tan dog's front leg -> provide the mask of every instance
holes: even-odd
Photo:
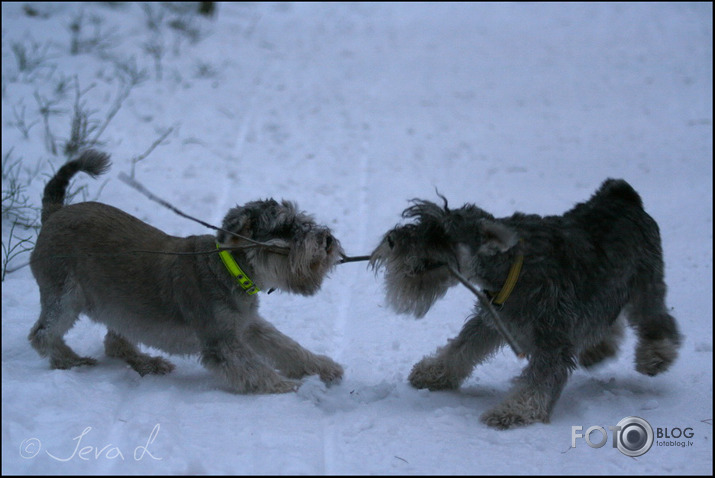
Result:
[[[343,375],[343,368],[327,356],[315,354],[304,348],[299,343],[277,330],[274,326],[262,319],[257,319],[253,324],[249,325],[245,333],[247,340],[257,352],[270,359],[278,369],[288,377],[293,378],[300,378],[310,375],[319,375],[322,381],[329,384],[339,382]]]

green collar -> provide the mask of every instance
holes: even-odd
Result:
[[[219,255],[221,258],[228,271],[237,281],[248,295],[253,295],[260,291],[260,290],[238,265],[232,255],[228,250],[221,250],[221,245],[217,242],[217,249],[219,249]]]

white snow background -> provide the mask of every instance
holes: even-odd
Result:
[[[209,19],[193,14],[194,4],[2,3],[2,71],[3,245],[9,245],[11,221],[4,199],[12,179],[33,207],[39,206],[45,181],[67,159],[63,153],[76,107],[85,113],[85,124],[101,144],[114,160],[111,172],[96,181],[78,174],[72,190],[86,186],[73,200],[96,199],[120,208],[175,236],[213,232],[153,203],[116,178],[166,132],[166,138],[135,166],[135,178],[184,211],[216,225],[233,205],[268,197],[291,199],[333,229],[349,255],[368,255],[414,197],[438,201],[436,189],[456,207],[470,201],[500,217],[519,212],[557,215],[586,200],[607,177],[626,178],[642,196],[646,209],[660,225],[669,287],[667,301],[685,336],[679,359],[667,373],[653,378],[638,374],[633,367],[634,336],[630,330],[619,357],[592,371],[575,370],[552,414],[551,423],[496,432],[479,422],[479,415],[502,399],[524,364],[506,348],[476,370],[458,391],[434,392],[413,389],[406,380],[413,364],[458,333],[475,301],[466,288],[453,288],[421,321],[386,308],[382,279],[363,263],[339,265],[316,296],[261,295],[261,314],[308,349],[331,356],[346,368],[343,383],[328,388],[311,376],[296,393],[280,395],[233,395],[193,357],[171,357],[177,367],[170,375],[141,377],[121,361],[103,356],[104,327],[81,317],[66,339],[78,353],[99,358],[98,366],[52,371],[25,338],[39,313],[38,290],[28,266],[8,274],[2,284],[2,473],[13,474],[712,474],[712,3],[590,4],[226,3]],[[678,434],[680,440],[659,439],[645,455],[631,459],[610,445],[592,449],[582,438],[572,447],[572,427],[613,426],[629,415],[643,417],[656,430]],[[119,101],[130,71],[138,81]],[[28,253],[12,258],[11,267],[28,261]],[[15,240],[35,233],[17,226]]]

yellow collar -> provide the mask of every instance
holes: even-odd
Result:
[[[260,291],[260,290],[238,265],[233,257],[228,250],[221,250],[221,245],[217,243],[217,249],[219,249],[219,255],[221,258],[228,271],[237,281],[248,295],[253,295]]]
[[[524,255],[520,253],[512,264],[505,282],[503,286],[496,296],[492,296],[492,293],[487,292],[492,304],[498,307],[502,306],[512,292],[517,282],[523,265]]]

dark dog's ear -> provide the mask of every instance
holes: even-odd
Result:
[[[229,210],[223,221],[222,229],[238,234],[245,237],[252,238],[253,234],[252,228],[253,222],[251,215],[248,208],[238,206]],[[240,238],[223,231],[217,231],[217,241],[222,244],[233,243],[240,241]]]
[[[480,223],[480,230],[482,237],[481,244],[478,253],[489,255],[506,252],[518,243],[519,238],[515,230],[500,223],[488,220],[482,220]]]

